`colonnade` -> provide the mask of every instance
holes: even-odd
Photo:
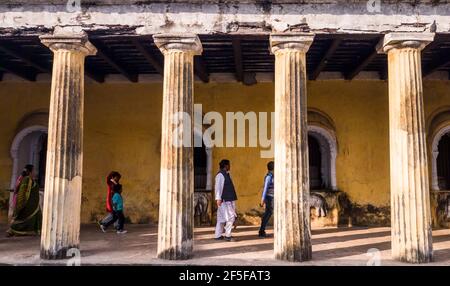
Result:
[[[385,35],[379,50],[388,54],[389,88],[389,116],[392,230],[392,254],[395,259],[414,263],[429,262],[432,258],[432,244],[429,189],[425,133],[421,65],[421,50],[434,39],[434,34],[424,33],[393,33]],[[54,52],[50,110],[47,162],[42,236],[41,241],[41,257],[45,259],[65,258],[68,249],[79,247],[80,206],[81,202],[84,74],[84,58],[96,54],[96,49],[88,40],[87,34],[80,30],[56,29],[54,34],[41,37],[42,42]],[[306,54],[314,39],[314,34],[294,33],[275,33],[270,35],[271,50],[275,57],[275,197],[274,254],[277,259],[291,261],[304,261],[312,259],[309,207],[309,183],[307,129],[307,95]],[[154,34],[154,42],[164,55],[164,74],[160,184],[160,208],[157,256],[164,259],[187,259],[193,256],[193,197],[194,187],[193,148],[186,146],[174,146],[171,120],[176,113],[183,112],[193,116],[194,76],[194,56],[202,53],[202,45],[197,35],[183,34]],[[189,140],[193,141],[193,134],[180,134]]]

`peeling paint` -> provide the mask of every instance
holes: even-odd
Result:
[[[201,34],[224,33],[233,32],[234,23],[241,23],[239,33],[250,33],[254,31],[255,27],[244,23],[265,23],[262,31],[268,33],[271,27],[284,26],[303,28],[307,26],[309,31],[320,33],[324,31],[345,31],[349,33],[377,33],[409,31],[425,31],[435,20],[437,25],[437,32],[450,32],[450,5],[449,1],[441,2],[417,1],[413,2],[403,1],[383,3],[381,13],[371,13],[367,10],[366,1],[338,2],[330,1],[305,1],[299,4],[287,1],[266,1],[255,3],[248,1],[238,3],[233,1],[218,3],[211,2],[200,3],[193,1],[186,3],[182,1],[137,1],[108,2],[110,5],[87,2],[83,4],[83,9],[81,13],[70,13],[65,10],[65,5],[59,4],[29,4],[23,1],[8,1],[16,4],[12,6],[0,3],[0,16],[3,20],[0,24],[0,29],[27,29],[41,26],[50,29],[56,25],[80,25],[89,30],[94,30],[98,27],[107,27],[120,25],[138,27],[147,26],[146,33],[154,34],[164,32],[187,32]],[[131,2],[136,5],[126,5]]]

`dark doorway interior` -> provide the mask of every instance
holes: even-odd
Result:
[[[211,208],[212,194],[210,190],[206,190],[207,182],[207,155],[205,146],[202,142],[202,147],[194,147],[194,222],[196,226],[200,226],[204,224],[209,224],[212,222],[211,217],[212,217],[210,212]]]
[[[450,190],[450,133],[448,133],[443,136],[439,142],[438,149],[439,153],[437,159],[437,166],[438,182],[440,190]]]
[[[315,190],[320,189],[322,185],[321,170],[321,157],[320,146],[318,140],[312,136],[308,136],[309,159],[309,168],[310,184],[310,188],[311,190]]]
[[[207,175],[207,157],[206,150],[204,144],[202,144],[202,147],[195,147],[194,150],[194,186],[195,190],[204,190],[206,189]]]
[[[45,185],[45,179],[46,165],[47,145],[47,141],[48,135],[45,133],[43,133],[40,138],[39,141],[39,152],[38,177],[38,183],[40,188],[43,189]]]

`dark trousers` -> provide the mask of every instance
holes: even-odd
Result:
[[[117,224],[116,229],[119,230],[123,230],[124,226],[124,216],[123,211],[114,211],[111,213],[103,219],[100,223],[101,224],[105,227],[109,227],[110,225],[115,223],[117,220]]]
[[[265,201],[265,211],[261,221],[261,226],[259,232],[265,232],[266,226],[270,219],[273,213],[274,204],[273,199],[274,198],[270,196],[266,196]]]

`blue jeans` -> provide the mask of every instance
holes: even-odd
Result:
[[[116,221],[117,223],[116,229],[120,231],[123,230],[124,226],[124,222],[125,218],[123,212],[124,211],[113,211],[113,212],[101,221],[100,224],[101,224],[106,228],[115,223]]]
[[[261,222],[260,230],[259,231],[260,233],[265,232],[266,226],[270,219],[273,213],[274,204],[272,196],[266,196],[265,201],[265,211],[263,216]]]

